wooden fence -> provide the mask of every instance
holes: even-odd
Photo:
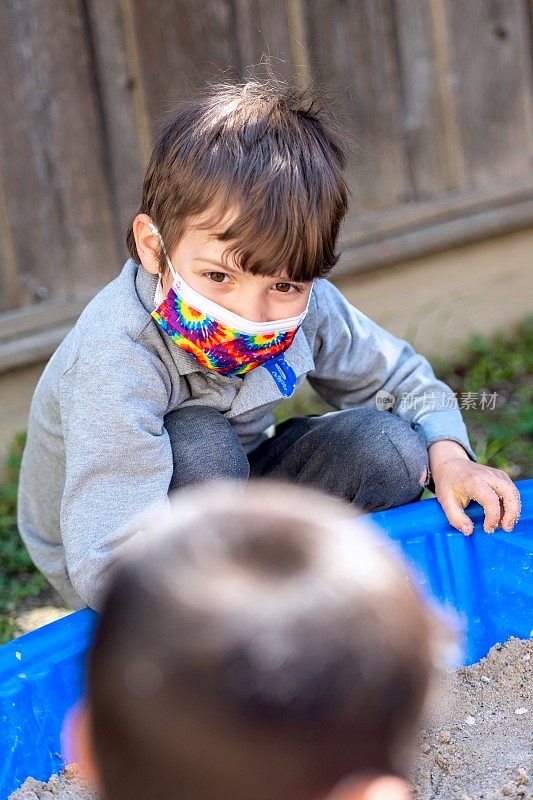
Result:
[[[335,86],[339,110],[354,126],[359,146],[351,161],[349,177],[356,198],[342,233],[343,254],[338,271],[348,274],[533,223],[532,4],[527,0],[138,0],[4,0],[0,5],[0,362],[1,370],[48,358],[90,297],[119,271],[126,257],[124,229],[138,202],[143,173],[155,136],[178,98],[187,97],[206,77],[247,77],[247,68],[267,54],[277,73],[307,83],[315,81]]]

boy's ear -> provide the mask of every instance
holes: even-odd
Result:
[[[142,213],[136,216],[133,222],[132,228],[140,261],[143,267],[149,272],[153,274],[158,274],[159,270],[158,257],[160,245],[158,236],[151,231],[149,225],[152,221],[148,214]]]
[[[92,783],[95,788],[100,789],[100,780],[94,755],[91,736],[90,715],[87,705],[82,701],[75,706],[70,712],[64,728],[63,737],[67,741],[65,748],[65,762],[70,763],[75,763],[79,765],[85,777]]]
[[[376,773],[371,775],[358,776],[354,775],[341,782],[328,797],[327,800],[411,800],[412,796],[411,789],[407,781],[397,776]]]

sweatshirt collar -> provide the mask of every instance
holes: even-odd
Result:
[[[140,300],[146,311],[150,314],[154,308],[155,294],[158,282],[158,276],[147,271],[141,264],[137,264],[133,259],[129,259],[128,263],[137,268],[135,279],[135,287]]]

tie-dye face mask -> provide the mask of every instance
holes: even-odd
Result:
[[[166,297],[162,296],[160,277],[155,298],[156,306],[151,315],[176,344],[196,358],[204,366],[230,376],[241,376],[263,364],[271,373],[284,395],[288,396],[294,389],[294,373],[285,360],[279,357],[291,344],[308,311],[311,291],[305,310],[297,316],[263,323],[251,321],[228,310],[198,292],[186,283],[180,274],[176,273],[168,255],[163,247],[173,278],[173,283]],[[156,226],[151,224],[150,228],[155,235],[160,235]]]

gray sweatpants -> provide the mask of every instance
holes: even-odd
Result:
[[[294,417],[277,426],[274,437],[266,440],[250,453],[246,453],[229,421],[219,412],[209,407],[189,406],[170,413],[164,418],[173,452],[173,474],[170,491],[214,478],[243,479],[265,476],[321,489],[327,493],[346,500],[365,511],[381,510],[401,505],[419,498],[428,482],[428,452],[423,432],[419,425],[412,425],[389,412],[363,407],[327,413],[323,415]]]

